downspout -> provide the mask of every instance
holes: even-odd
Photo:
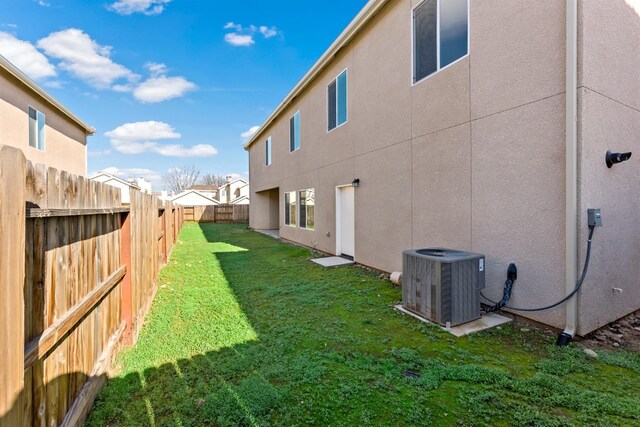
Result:
[[[566,154],[566,287],[567,295],[574,290],[577,280],[577,217],[578,213],[577,198],[577,74],[578,60],[577,56],[578,32],[578,0],[566,0],[566,7]],[[566,325],[564,330],[558,338],[557,345],[567,345],[576,333],[578,322],[578,315],[577,294],[566,303]]]

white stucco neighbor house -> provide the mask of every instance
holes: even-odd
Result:
[[[233,179],[231,177],[227,177],[228,182],[225,184],[219,187],[216,199],[223,204],[249,204],[250,189],[249,182],[241,178]]]
[[[196,190],[190,189],[172,197],[170,200],[173,204],[177,204],[185,206],[206,206],[219,205],[220,202]]]
[[[141,190],[141,188],[132,182],[126,181],[108,173],[104,172],[100,172],[88,179],[98,182],[107,184],[114,187],[121,189],[121,202],[124,204],[130,204],[130,189],[134,189]]]

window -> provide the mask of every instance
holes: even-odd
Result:
[[[300,220],[299,227],[314,230],[314,216],[315,200],[314,189],[307,189],[299,192],[300,206]]]
[[[292,152],[300,148],[300,113],[298,110],[290,119],[290,151]]]
[[[266,154],[265,158],[266,158],[265,164],[267,166],[271,165],[272,161],[272,150],[271,143],[272,141],[270,136],[266,141],[265,144]]]
[[[29,145],[34,148],[44,151],[45,149],[45,115],[42,113],[31,107],[30,106],[28,111],[29,119]]]
[[[347,119],[347,70],[344,70],[337,78],[328,85],[328,129],[329,131],[346,123]]]
[[[414,71],[413,82],[417,82],[452,63],[468,54],[468,0],[426,0],[413,10]]]
[[[292,226],[296,226],[296,207],[297,209],[296,200],[296,192],[285,192],[285,225]]]

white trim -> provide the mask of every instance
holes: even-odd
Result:
[[[186,190],[181,193],[170,198],[171,202],[174,202],[190,194],[191,193],[193,193],[209,201],[214,202],[211,204],[216,205],[220,205],[221,203],[220,202],[205,195],[196,190]]]
[[[298,203],[298,207],[297,209],[298,213],[297,220],[297,227],[300,229],[310,231],[315,231],[315,198],[316,200],[315,192],[315,188],[311,187],[313,188],[308,188],[297,190]],[[300,220],[301,216],[300,213],[302,209],[300,193],[304,191],[311,191],[309,190],[313,191],[314,195],[314,227],[312,228],[308,228],[305,224],[305,228],[300,225]],[[308,224],[307,218],[307,214],[305,211],[305,220]],[[306,206],[305,204],[305,208],[306,210]]]
[[[269,167],[273,163],[272,152],[272,138],[270,135],[265,141],[266,144],[268,149],[266,151],[265,167]]]
[[[341,195],[341,189],[354,186],[351,184],[346,184],[344,185],[340,185],[335,187],[336,191],[336,207],[335,211],[336,225],[335,235],[336,241],[336,250],[335,255],[340,256],[342,255],[342,223],[341,210],[342,206]],[[355,262],[355,249],[353,257]],[[355,218],[355,211],[354,216]]]
[[[111,180],[113,180],[120,183],[128,186],[135,189],[141,190],[141,189],[138,185],[134,184],[131,182],[126,181],[120,178],[106,172],[99,172],[97,173],[91,177],[89,177],[89,180],[96,180],[97,177],[104,176],[110,179],[102,182],[105,183]]]
[[[28,104],[27,114],[29,122],[31,119],[29,115],[30,111],[28,110],[33,109],[36,114],[36,132],[35,137],[36,141],[36,146],[31,146],[30,135],[31,131],[30,126],[30,122],[29,124],[29,137],[28,146],[33,149],[35,149],[40,152],[46,152],[46,138],[44,135],[46,135],[46,129],[47,125],[45,113],[39,110],[35,107],[30,104]],[[42,144],[43,148],[41,150],[39,147],[39,143],[38,118],[38,114],[42,114],[44,118],[44,126],[43,133],[44,140]]]
[[[427,0],[423,0],[412,8],[410,16],[411,24],[411,73],[410,78],[411,86],[413,87],[435,75],[464,59],[470,56],[470,44],[471,24],[470,7],[471,1],[467,0],[467,53],[461,57],[441,68],[440,65],[440,2],[443,0],[437,0],[437,23],[437,70],[417,81],[414,81],[415,73],[415,25],[414,14],[415,10]]]
[[[296,214],[296,220],[294,225],[291,224],[291,215],[290,206],[288,207],[287,208],[286,195],[291,193],[295,194],[297,199],[297,190],[292,190],[294,191],[287,191],[283,192],[283,200],[285,205],[283,213],[284,217],[283,218],[283,222],[284,226],[294,228],[298,228],[298,218]],[[286,224],[286,211],[290,212],[289,213],[290,224]],[[296,206],[296,213],[297,213],[298,208]],[[296,204],[299,204],[297,200],[296,199]]]
[[[231,201],[230,204],[234,205],[237,204],[242,201],[246,199],[247,200],[249,200],[249,196],[243,195],[245,196],[241,196]]]
[[[329,133],[339,128],[348,123],[349,119],[348,108],[349,104],[348,100],[349,96],[349,78],[348,67],[345,67],[337,76],[326,85],[326,108],[327,106],[326,117],[327,129],[326,133]],[[329,109],[328,111],[329,103],[329,99],[328,89],[332,82],[336,82],[336,125],[338,122],[337,118],[338,114],[338,79],[343,73],[347,73],[346,76],[347,80],[346,91],[346,119],[344,123],[337,125],[332,129],[329,129],[328,122],[329,124]]]
[[[301,132],[301,117],[300,110],[297,110],[293,115],[289,117],[289,136],[290,140],[289,143],[289,147],[290,153],[293,153],[299,150],[302,146],[301,141],[302,137]],[[298,115],[299,119],[298,132],[299,130],[300,136],[298,143],[299,141],[299,145],[296,149],[295,146],[295,116]],[[294,148],[295,149],[291,150],[292,146],[291,142],[291,121],[292,117],[294,120]]]
[[[14,65],[0,54],[0,68],[2,68],[33,91],[47,102],[58,110],[78,125],[85,130],[86,135],[94,135],[96,129],[86,124],[56,100],[33,81]]]
[[[281,114],[302,91],[310,85],[314,80],[334,58],[336,53],[351,41],[359,32],[376,14],[389,0],[370,0],[340,35],[306,74],[302,78],[291,91],[277,107],[244,146],[246,150],[256,141],[260,140],[262,132]]]

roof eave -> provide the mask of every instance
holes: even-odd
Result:
[[[356,35],[370,20],[389,0],[370,0],[363,8],[347,27],[313,66],[302,78],[260,127],[256,132],[244,145],[245,150],[248,150],[261,134],[284,110],[317,76],[333,59],[336,54],[353,39]]]
[[[85,130],[85,134],[89,136],[95,134],[96,129],[88,125],[84,122],[45,91],[36,83],[9,61],[0,54],[0,66],[40,96],[74,122]]]

